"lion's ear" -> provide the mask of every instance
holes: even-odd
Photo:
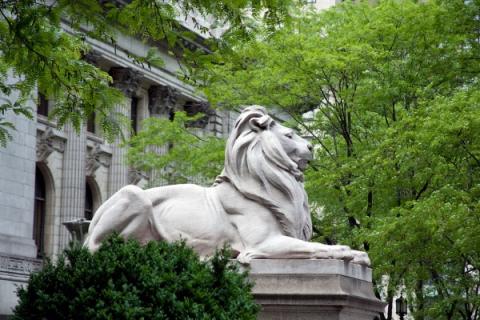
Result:
[[[266,115],[264,115],[260,117],[256,117],[249,120],[249,125],[252,130],[256,132],[258,132],[267,129],[271,121],[271,120],[270,116]]]

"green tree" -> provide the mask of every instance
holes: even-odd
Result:
[[[225,250],[219,252],[207,261],[200,261],[197,255],[183,243],[150,242],[144,246],[133,240],[126,241],[114,234],[104,242],[97,252],[92,254],[87,249],[76,246],[66,250],[55,263],[47,261],[42,270],[31,275],[27,286],[18,290],[19,302],[14,311],[13,319],[254,319],[259,307],[255,304],[251,291],[251,285],[245,273],[241,273],[236,265],[231,262]]]
[[[223,168],[225,140],[211,135],[206,135],[191,127],[192,122],[196,121],[203,117],[203,114],[199,114],[194,117],[188,117],[185,112],[177,112],[172,120],[160,118],[149,118],[144,121],[142,130],[128,141],[127,161],[135,168],[148,172],[152,177],[150,184],[156,186],[163,183],[171,184],[192,182],[205,185],[211,185]]]
[[[0,3],[0,92],[3,97],[0,107],[0,143],[4,145],[10,136],[8,130],[14,126],[5,119],[5,112],[14,112],[31,118],[31,110],[25,106],[25,101],[29,99],[37,86],[40,92],[57,103],[51,115],[61,126],[68,122],[78,129],[84,120],[94,112],[97,120],[107,138],[111,138],[120,132],[121,120],[117,114],[111,112],[113,105],[121,100],[121,94],[110,86],[111,78],[107,73],[81,59],[91,49],[84,39],[88,37],[115,44],[117,31],[137,37],[147,42],[162,42],[168,45],[171,53],[180,59],[187,50],[182,44],[181,39],[192,39],[196,36],[180,26],[179,20],[183,16],[198,14],[211,17],[216,25],[230,26],[224,36],[231,39],[249,37],[252,31],[249,21],[253,19],[264,21],[272,27],[285,21],[291,1],[213,1],[209,0],[191,1],[178,1],[134,0],[118,6],[116,1],[79,0],[37,1],[32,0],[20,1],[7,0]],[[160,66],[162,62],[154,48],[145,57],[131,56],[138,63]],[[207,31],[197,23],[202,32]],[[71,31],[65,32],[65,27]]]
[[[273,32],[267,28],[255,38],[203,58],[202,65],[191,70],[213,103],[232,108],[244,104],[262,104],[289,113],[301,131],[311,136],[316,147],[316,161],[307,173],[306,186],[311,202],[324,209],[315,219],[316,239],[332,243],[340,242],[368,250],[374,263],[376,279],[379,283],[382,276],[388,275],[387,300],[391,307],[393,295],[404,286],[409,296],[415,319],[478,319],[479,307],[480,239],[477,234],[480,217],[478,190],[480,183],[479,110],[478,97],[479,51],[480,5],[479,1],[387,1],[344,3],[322,13],[309,12],[301,14],[283,29]],[[392,307],[386,317],[392,319]]]

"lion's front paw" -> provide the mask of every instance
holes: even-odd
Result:
[[[315,254],[315,258],[322,259],[336,259],[349,261],[355,258],[350,247],[341,245],[322,245],[320,249]]]
[[[246,264],[246,265],[250,264],[251,260],[254,258],[254,254],[253,251],[248,251],[246,250],[242,252],[237,256],[237,260],[242,264]]]
[[[371,262],[369,258],[367,253],[365,252],[353,250],[352,252],[354,256],[353,260],[353,264],[354,263],[362,265],[369,266],[371,265]]]
[[[332,245],[331,247],[339,251],[349,251],[352,249],[349,246],[345,245]]]
[[[354,259],[354,255],[352,251],[353,250],[347,249],[349,250],[335,250],[331,252],[331,258],[335,259],[339,259],[347,261],[350,261]]]

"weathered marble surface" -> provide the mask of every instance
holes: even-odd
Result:
[[[135,186],[126,186],[116,193],[99,208],[92,220],[85,246],[95,251],[106,236],[115,230],[125,237],[131,237],[143,242],[154,240],[174,241],[183,239],[201,255],[206,256],[212,254],[216,248],[226,243],[237,253],[237,259],[244,264],[255,258],[315,258],[322,259],[335,258],[365,265],[370,263],[367,254],[339,245],[332,246],[308,242],[312,234],[312,226],[307,197],[303,184],[303,172],[312,157],[312,146],[292,130],[281,125],[273,120],[262,107],[252,106],[245,109],[238,118],[227,142],[224,169],[212,187],[206,188],[194,185],[174,185],[143,190]]]
[[[250,277],[255,283],[253,291],[256,300],[262,307],[258,319],[263,320],[311,320],[315,319],[324,320],[367,320],[380,319],[379,313],[384,311],[385,304],[376,298],[373,291],[371,269],[365,266],[334,259],[327,259],[323,260],[313,259],[253,259],[250,264]]]

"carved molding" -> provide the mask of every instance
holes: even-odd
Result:
[[[20,275],[29,275],[31,272],[40,270],[42,266],[41,260],[37,259],[23,257],[19,257],[4,255],[0,255],[0,273],[8,273]]]
[[[132,184],[136,184],[140,182],[142,180],[149,180],[149,179],[148,175],[144,172],[140,170],[132,168],[129,168],[128,179],[129,177],[129,183]]]
[[[215,111],[210,108],[210,104],[204,101],[198,102],[194,101],[192,102],[187,102],[184,106],[184,110],[188,116],[193,116],[199,113],[203,113],[204,116],[194,121],[189,122],[188,125],[190,127],[200,128],[204,128],[207,126],[210,117],[215,116]]]
[[[117,67],[112,67],[108,73],[112,76],[113,82],[113,86],[123,92],[127,97],[131,98],[135,93],[139,87],[141,78],[141,74],[129,68]]]
[[[55,134],[54,130],[51,128],[47,128],[44,132],[39,135],[37,134],[36,152],[37,162],[46,162],[46,160],[53,151],[57,151],[58,152],[63,153],[65,149],[65,138]]]
[[[104,149],[102,145],[96,142],[93,148],[88,148],[86,156],[86,175],[93,177],[95,174],[96,170],[102,166],[108,168],[111,164],[111,159],[112,155]]]
[[[155,85],[150,87],[148,91],[149,97],[149,108],[150,114],[161,115],[168,116],[174,111],[177,100],[178,94],[177,90],[169,86]]]

